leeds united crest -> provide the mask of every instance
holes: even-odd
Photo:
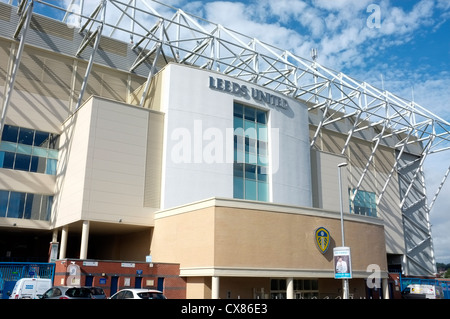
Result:
[[[329,246],[330,240],[330,234],[328,230],[323,227],[320,227],[316,229],[315,234],[315,241],[317,246],[322,253],[323,254],[326,252]]]

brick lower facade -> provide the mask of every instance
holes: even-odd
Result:
[[[126,288],[145,288],[162,290],[168,299],[186,299],[186,281],[179,276],[179,264],[167,263],[132,262],[112,261],[82,260],[76,259],[65,259],[56,261],[54,284],[56,286],[69,285],[94,286],[103,288],[108,298],[117,291]]]

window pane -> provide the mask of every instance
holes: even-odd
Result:
[[[234,116],[237,117],[238,117],[242,118],[243,116],[244,111],[243,110],[243,105],[239,104],[240,103],[235,103],[234,106]]]
[[[14,163],[15,155],[14,153],[6,152],[4,153],[3,166],[1,167],[12,169],[14,167]]]
[[[7,214],[8,219],[9,218],[22,218],[23,216],[24,207],[25,203],[25,193],[11,192]]]
[[[49,133],[38,131],[35,132],[34,146],[45,148],[48,148],[49,144]]]
[[[42,157],[32,156],[31,163],[30,172],[45,173],[46,171],[46,159]]]
[[[8,204],[9,191],[0,190],[0,217],[5,217],[6,215],[7,208]]]
[[[24,128],[20,128],[19,132],[19,136],[18,143],[20,144],[31,145],[33,144],[34,134],[34,130]]]
[[[41,220],[49,221],[50,219],[52,206],[53,200],[53,196],[45,196],[47,200],[46,201],[46,206],[45,211],[41,211]],[[43,208],[44,210],[44,205]]]
[[[245,120],[251,121],[255,122],[256,116],[256,110],[253,108],[249,107],[245,107],[244,110],[244,116]]]
[[[257,110],[256,113],[257,111],[257,122],[262,124],[266,124],[267,123],[266,112],[261,110]]]
[[[262,141],[267,142],[268,140],[268,130],[267,125],[263,124],[257,124],[257,129],[258,139]]]
[[[234,129],[239,128],[243,128],[243,120],[242,118],[234,117],[233,119],[234,123],[233,121],[234,125]]]
[[[48,158],[57,159],[58,159],[58,151],[56,150],[48,150]]]
[[[17,127],[6,125],[5,124],[2,135],[2,140],[4,141],[8,141],[12,142],[17,143],[18,133],[18,127]]]
[[[54,159],[49,159],[51,158],[47,159],[46,174],[55,175],[56,175],[56,167],[57,161]]]
[[[30,219],[37,220],[39,220],[41,208],[41,201],[42,197],[46,197],[45,196],[37,194],[35,194],[34,193],[32,206],[31,210],[31,214]]]
[[[38,147],[34,147],[32,151],[32,155],[43,157],[46,158],[48,154],[48,150],[44,148]]]
[[[257,169],[257,177],[258,181],[262,181],[267,182],[267,168],[265,167],[258,166]]]
[[[30,167],[31,160],[31,156],[17,153],[16,156],[15,164],[14,169],[17,170],[29,171]]]
[[[234,176],[237,177],[244,177],[244,164],[240,163],[234,163]]]
[[[246,179],[250,179],[255,180],[256,178],[256,165],[249,164],[245,164],[245,177]]]
[[[31,155],[32,153],[32,146],[20,144],[19,145],[18,143],[16,152],[22,154]]]
[[[256,181],[246,179],[245,182],[245,199],[253,200],[257,200],[256,183]]]
[[[0,145],[0,150],[4,151],[13,152],[13,153],[16,152],[17,148],[17,143],[15,143],[3,141]]]
[[[246,136],[248,136],[254,139],[258,138],[257,137],[257,127],[256,122],[252,121],[250,121],[246,119],[244,122],[244,128]]]
[[[34,194],[32,194],[28,193],[26,197],[24,213],[24,219],[31,219],[32,207],[34,196]]]
[[[263,156],[267,156],[267,142],[264,142],[259,140],[258,143],[258,155]]]
[[[244,197],[244,179],[240,177],[234,177],[233,182],[233,196],[234,198],[243,199]]]
[[[265,182],[258,182],[258,200],[261,201],[268,201],[268,184]]]

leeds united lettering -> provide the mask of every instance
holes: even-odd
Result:
[[[251,92],[246,85],[241,85],[235,82],[218,78],[209,77],[209,88],[215,90],[224,92],[236,95],[247,99],[252,98],[256,101],[267,105],[281,108],[286,109],[288,108],[288,102],[287,100],[267,92],[263,92],[262,90],[251,88]]]

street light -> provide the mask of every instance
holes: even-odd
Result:
[[[342,245],[344,248],[345,246],[344,223],[343,216],[343,207],[342,190],[341,169],[341,168],[345,167],[349,164],[345,162],[344,162],[337,165],[338,169],[339,188],[340,208],[341,229]],[[348,299],[349,297],[349,283],[347,278],[343,278],[343,299]]]

